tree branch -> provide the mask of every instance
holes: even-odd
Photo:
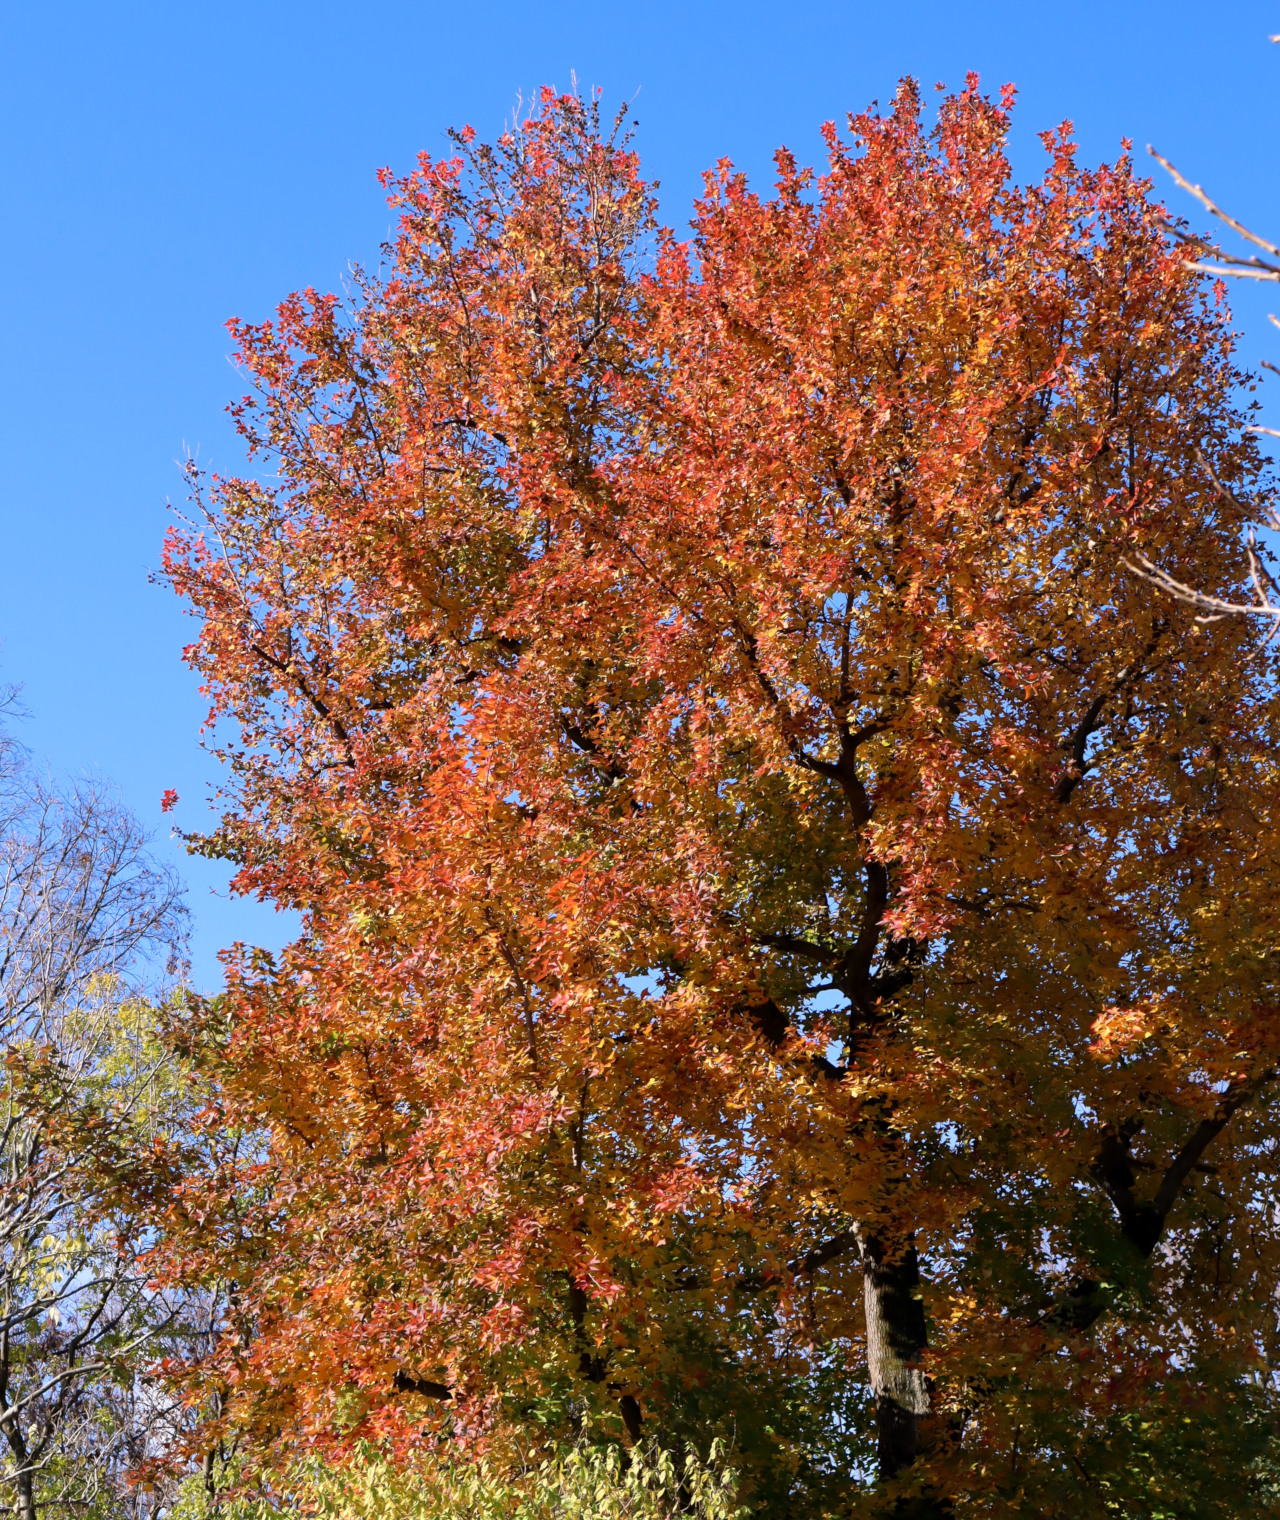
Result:
[[[453,1401],[456,1395],[446,1384],[432,1380],[414,1377],[401,1371],[395,1373],[394,1384],[396,1391],[404,1393],[409,1392],[440,1401]]]

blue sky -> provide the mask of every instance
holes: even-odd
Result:
[[[224,869],[185,857],[158,808],[163,789],[179,791],[178,823],[199,828],[217,764],[198,747],[203,706],[178,653],[191,634],[170,593],[150,583],[185,447],[224,471],[240,457],[222,408],[241,389],[227,359],[226,317],[260,318],[296,286],[338,287],[350,260],[374,262],[390,221],[374,171],[409,167],[418,149],[441,150],[446,126],[471,122],[483,136],[499,132],[518,95],[542,84],[602,86],[608,104],[636,96],[640,149],[669,223],[681,227],[704,168],[728,155],[764,187],[779,143],[815,162],[821,121],[890,97],[902,74],[958,86],[970,68],[994,91],[1008,79],[1019,87],[1012,156],[1021,176],[1039,172],[1037,131],[1071,117],[1088,162],[1116,155],[1122,135],[1155,145],[1258,229],[1280,235],[1280,45],[1280,7],[1251,3],[863,3],[528,4],[410,0],[116,4],[0,3],[0,284],[6,307],[0,379],[0,678],[21,683],[27,712],[17,734],[52,769],[110,776],[190,883],[197,982],[217,984],[216,948],[238,938],[275,946],[289,927],[264,906],[227,899]],[[1280,309],[1280,289],[1234,291],[1243,350],[1251,362],[1280,348],[1265,313]]]

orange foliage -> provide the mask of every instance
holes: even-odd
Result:
[[[235,1282],[238,1320],[193,1383],[224,1390],[228,1422],[330,1450],[370,1435],[405,1453],[445,1432],[474,1441],[579,1428],[733,1434],[761,1492],[818,1491],[841,1459],[990,1508],[1057,1514],[1054,1483],[1088,1463],[1099,1422],[1189,1386],[1210,1411],[1276,1350],[1277,1232],[1257,1182],[1274,1157],[1276,808],[1273,664],[1234,624],[1203,628],[1120,566],[1138,552],[1195,586],[1230,594],[1260,460],[1241,413],[1222,296],[1185,268],[1128,161],[1085,172],[1066,131],[1047,134],[1044,178],[1017,188],[1003,150],[1008,115],[969,83],[924,131],[914,91],[826,136],[830,164],[817,179],[780,152],[774,197],[760,200],[726,162],[708,177],[689,244],[660,231],[633,152],[580,101],[554,96],[491,149],[471,142],[389,186],[401,219],[385,276],[362,278],[350,309],[310,291],[287,300],[272,323],[232,325],[255,392],[234,410],[246,439],[278,475],[202,486],[208,517],[170,536],[167,571],[201,621],[188,657],[205,681],[232,774],[221,831],[198,846],[238,862],[238,886],[304,912],[305,932],[277,964],[241,954],[190,1037],[217,1083],[217,1121],[249,1157],[187,1180],[168,1219],[175,1260]]]

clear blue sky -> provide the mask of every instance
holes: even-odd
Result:
[[[671,4],[438,3],[434,0],[88,3],[0,2],[0,286],[6,302],[0,384],[0,677],[21,683],[28,712],[19,736],[54,769],[111,776],[191,884],[197,981],[217,983],[216,948],[237,938],[278,945],[287,927],[262,906],[227,900],[225,870],[185,858],[158,809],[164,788],[179,790],[178,823],[198,828],[217,765],[198,748],[202,705],[178,651],[191,635],[169,592],[150,584],[184,447],[225,471],[239,456],[221,408],[240,389],[227,360],[226,317],[262,318],[290,288],[338,286],[349,260],[373,261],[390,224],[374,171],[409,167],[418,149],[441,150],[445,126],[470,122],[483,135],[499,131],[518,94],[543,84],[602,86],[608,103],[639,93],[640,148],[670,224],[682,225],[702,169],[727,154],[764,187],[778,143],[814,162],[820,122],[889,97],[902,74],[958,86],[971,68],[993,89],[1010,79],[1019,87],[1013,158],[1023,176],[1039,170],[1035,132],[1071,117],[1088,161],[1116,155],[1122,135],[1156,145],[1259,229],[1280,235],[1280,45],[1280,4],[1077,0],[1077,4],[778,0]],[[1265,313],[1280,306],[1277,287],[1237,292],[1236,309],[1250,360],[1271,352]]]

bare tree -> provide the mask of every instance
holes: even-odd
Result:
[[[184,1100],[169,1058],[156,1038],[148,991],[174,970],[184,922],[177,879],[152,859],[138,824],[101,785],[61,787],[39,780],[10,745],[0,748],[0,1113],[0,1476],[22,1520],[56,1509],[104,1515],[134,1507],[122,1480],[180,1416],[143,1376],[146,1362],[181,1325],[180,1303],[147,1283],[147,1227],[101,1200],[101,1173],[75,1145],[76,1117],[146,1142],[171,1120]]]
[[[1149,145],[1148,151],[1180,187],[1196,199],[1209,213],[1258,252],[1232,253],[1213,240],[1171,225],[1171,234],[1184,247],[1186,268],[1221,277],[1280,283],[1280,246],[1255,233],[1215,202],[1200,185],[1190,181],[1166,158]],[[1256,528],[1249,528],[1245,548],[1251,597],[1247,602],[1213,596],[1174,578],[1140,553],[1122,561],[1126,568],[1175,598],[1196,608],[1196,622],[1209,623],[1231,616],[1259,617],[1270,622],[1267,638],[1280,637],[1280,586],[1267,566]],[[1273,506],[1252,503],[1252,511],[1271,531],[1280,532],[1280,515]],[[1217,490],[1226,497],[1233,497],[1202,457],[1200,462]],[[1255,423],[1244,430],[1280,439],[1280,430]],[[1280,367],[1262,360],[1262,367],[1280,376]],[[1271,313],[1269,320],[1280,328],[1280,318]],[[1279,34],[1270,37],[1272,43],[1280,42]]]

